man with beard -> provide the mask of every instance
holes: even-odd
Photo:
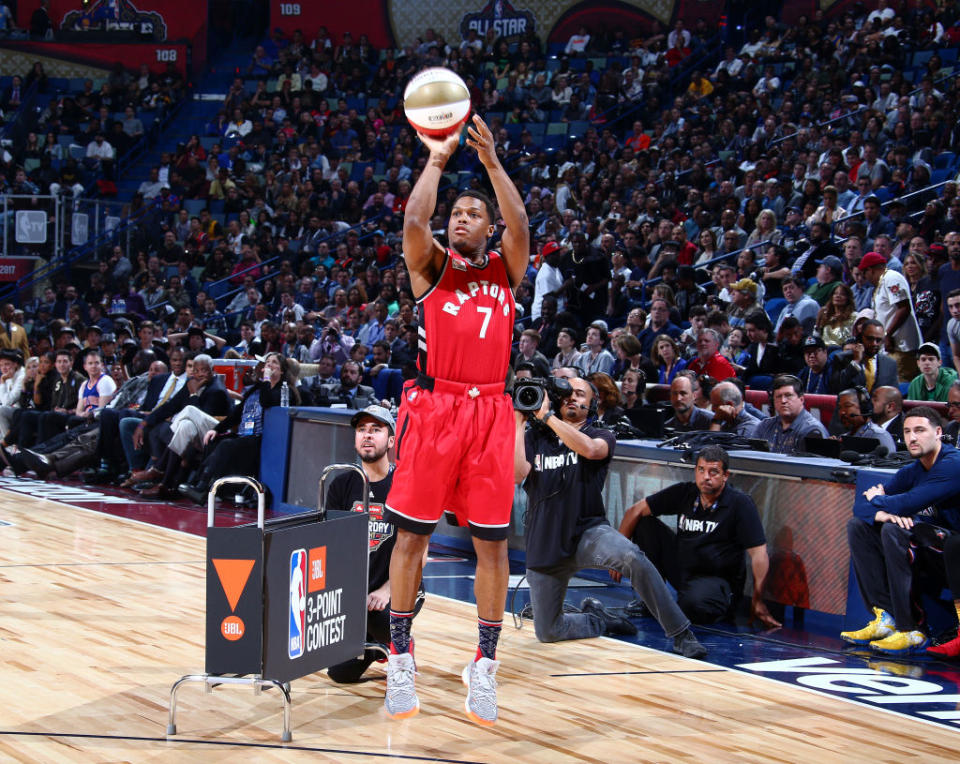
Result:
[[[387,452],[394,446],[395,421],[388,409],[378,405],[371,405],[355,414],[350,421],[355,431],[355,450],[369,482],[369,572],[368,577],[366,649],[362,658],[355,658],[328,668],[328,674],[336,683],[357,683],[366,669],[375,661],[387,659],[390,639],[390,582],[389,577],[390,559],[396,539],[396,527],[383,518],[384,505],[392,483],[394,469]],[[363,482],[355,471],[340,473],[331,483],[327,500],[327,508],[343,511],[363,512]],[[420,611],[424,598],[422,581],[417,594],[415,613]],[[422,563],[427,563],[425,551]]]

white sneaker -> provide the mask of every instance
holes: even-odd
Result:
[[[419,711],[419,702],[415,689],[416,666],[413,655],[409,652],[401,654],[390,654],[388,658],[387,682],[384,706],[388,717],[395,719],[404,719],[416,715]]]
[[[468,691],[465,703],[465,709],[468,717],[473,721],[482,725],[493,725],[497,720],[498,712],[496,692],[496,682],[495,675],[500,662],[483,657],[468,664],[462,672],[462,680]]]

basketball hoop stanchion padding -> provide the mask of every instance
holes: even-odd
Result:
[[[290,681],[364,654],[368,570],[369,482],[359,465],[339,464],[326,467],[318,484],[318,510],[264,521],[265,491],[258,481],[248,477],[225,477],[213,483],[208,497],[205,673],[184,675],[171,687],[167,735],[176,735],[176,700],[179,687],[186,682],[202,682],[207,693],[219,685],[250,685],[258,696],[262,689],[278,688],[283,706],[282,742],[292,741]],[[215,494],[222,485],[248,485],[257,492],[258,514],[257,523],[235,527],[215,527]],[[334,472],[347,469],[358,471],[364,482],[364,512],[327,512],[323,502],[325,479]]]

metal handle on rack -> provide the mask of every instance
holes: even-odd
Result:
[[[325,495],[325,482],[328,476],[333,472],[344,470],[352,470],[358,473],[361,477],[363,481],[363,511],[369,513],[369,480],[365,472],[359,465],[350,463],[340,463],[327,466],[323,471],[319,480],[318,495],[318,516],[320,521],[326,520]]]
[[[207,504],[208,510],[208,527],[213,527],[215,523],[215,507],[216,495],[218,488],[224,485],[239,484],[246,485],[252,488],[257,494],[257,524],[262,531],[264,527],[265,503],[266,493],[261,483],[252,477],[244,476],[227,476],[216,480],[212,485],[209,491]]]

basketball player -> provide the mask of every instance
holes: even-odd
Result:
[[[395,475],[384,518],[398,526],[398,536],[391,560],[391,653],[389,657],[385,709],[392,718],[409,718],[420,710],[414,684],[415,668],[410,627],[421,575],[421,560],[429,538],[445,509],[470,529],[477,558],[475,589],[478,613],[479,647],[461,676],[467,687],[466,712],[471,721],[489,725],[497,721],[496,648],[501,628],[508,580],[507,538],[513,497],[513,408],[503,389],[508,370],[515,310],[513,293],[530,261],[528,222],[521,197],[498,159],[491,130],[475,115],[465,143],[476,151],[490,178],[505,225],[500,252],[486,250],[496,221],[493,205],[484,194],[468,189],[454,200],[448,224],[446,249],[432,236],[430,225],[444,168],[459,144],[457,132],[440,140],[419,134],[429,153],[428,161],[407,202],[403,233],[403,249],[412,287],[420,307],[418,377],[404,386],[398,421]]]

